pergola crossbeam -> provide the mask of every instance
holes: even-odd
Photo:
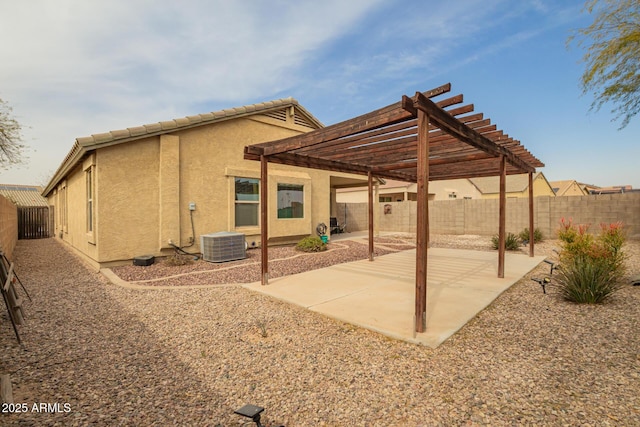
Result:
[[[462,94],[438,101],[430,100],[451,90],[449,83],[429,91],[416,93],[414,97],[403,96],[401,101],[343,122],[307,133],[275,141],[245,146],[244,159],[261,160],[261,189],[266,192],[261,198],[262,221],[264,225],[261,244],[265,247],[262,258],[262,279],[265,284],[268,280],[268,272],[266,196],[267,162],[362,175],[367,176],[369,208],[369,255],[373,260],[373,178],[386,178],[417,184],[417,228],[416,273],[415,332],[423,332],[426,327],[426,312],[427,258],[429,234],[428,213],[428,181],[500,175],[500,199],[498,276],[504,276],[505,185],[507,175],[529,173],[530,201],[530,229],[533,233],[532,173],[544,164],[523,147],[519,142],[500,130],[480,113],[473,113],[473,104],[445,109],[463,102]]]
[[[515,156],[510,152],[504,148],[497,145],[488,139],[464,125],[453,117],[439,108],[429,99],[425,97],[418,91],[415,96],[414,104],[414,108],[422,110],[429,115],[431,121],[435,123],[442,129],[461,140],[481,150],[496,156],[504,155],[506,160],[510,163],[520,168],[525,172],[532,172],[534,168]]]
[[[370,130],[400,122],[407,119],[412,118],[410,114],[403,110],[401,102],[397,102],[388,106],[343,122],[301,135],[287,138],[274,142],[251,145],[251,154],[262,154],[268,156],[315,145],[324,142],[334,140],[341,137]],[[449,92],[452,84],[448,83],[437,88],[421,93],[424,96],[428,98],[440,95]]]

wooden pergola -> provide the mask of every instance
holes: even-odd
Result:
[[[261,164],[260,206],[261,210],[262,284],[268,284],[268,249],[267,186],[269,162],[348,173],[367,175],[369,191],[369,259],[373,261],[373,178],[377,177],[417,183],[417,222],[415,328],[416,332],[424,332],[426,325],[427,254],[429,235],[428,210],[428,181],[500,175],[500,195],[498,277],[504,278],[506,202],[505,191],[506,175],[529,173],[529,204],[530,256],[533,256],[533,192],[532,177],[536,167],[544,167],[543,163],[526,150],[520,143],[500,130],[480,113],[474,113],[473,104],[463,105],[463,96],[459,95],[440,100],[436,99],[451,90],[451,85],[447,84],[425,92],[417,92],[414,97],[403,96],[402,101],[343,122],[304,134],[279,140],[245,147],[244,159],[259,160]]]

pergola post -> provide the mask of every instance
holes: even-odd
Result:
[[[261,225],[261,285],[267,285],[269,273],[268,266],[268,167],[267,169],[268,162],[266,156],[262,155],[260,157],[261,166],[260,173],[260,201],[261,217],[260,221]]]
[[[372,173],[370,170],[368,173],[368,219],[369,231],[369,261],[374,261],[374,215],[373,210],[374,206],[373,199],[373,178]]]
[[[529,256],[532,257],[534,256],[534,203],[533,180],[533,173],[529,172],[528,176],[529,188],[529,192],[528,190],[529,196]]]
[[[500,157],[500,176],[499,189],[500,193],[499,198],[499,237],[498,260],[498,278],[504,278],[505,258],[505,240],[506,218],[506,158],[502,154]]]
[[[417,182],[417,227],[415,309],[414,322],[415,332],[420,333],[426,331],[428,248],[429,244],[428,187],[429,179],[436,180],[496,175],[496,160],[500,161],[500,216],[498,277],[504,277],[506,205],[506,174],[527,173],[545,165],[521,146],[520,142],[507,136],[481,114],[465,115],[474,111],[473,104],[450,108],[463,102],[462,94],[438,101],[430,99],[451,91],[450,83],[426,92],[417,92],[414,97],[403,96],[401,101],[334,125],[274,141],[245,146],[244,159],[261,161],[262,190],[261,197],[262,239],[263,243],[262,280],[265,285],[268,281],[267,222],[267,158],[271,163],[364,175],[369,178],[370,259],[373,258],[373,242],[378,218],[370,211],[376,207],[372,200],[372,174],[379,179],[395,179],[405,182]]]
[[[416,266],[415,320],[415,331],[421,333],[425,331],[426,327],[427,281],[428,231],[429,233],[428,214],[428,191],[429,169],[429,116],[419,108],[417,114],[417,195]]]

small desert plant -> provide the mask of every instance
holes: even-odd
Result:
[[[530,239],[530,232],[528,228],[525,228],[524,230],[520,232],[518,236],[521,242],[527,241],[527,243]],[[534,243],[538,243],[544,240],[543,235],[539,228],[535,228],[534,231]]]
[[[326,244],[322,241],[320,237],[308,236],[303,239],[296,245],[296,249],[300,251],[307,252],[318,252],[326,250]]]
[[[267,323],[266,319],[260,318],[256,320],[256,325],[259,329],[260,335],[263,338],[268,338]]]
[[[173,256],[169,256],[165,259],[164,264],[168,266],[182,266],[192,264],[194,261],[193,256],[187,255],[181,255],[176,252]]]
[[[601,258],[599,259],[582,254],[572,258],[571,262],[567,263],[563,263],[556,280],[562,297],[569,301],[580,303],[594,304],[603,302],[620,288],[622,284],[616,270],[612,269],[606,259]]]
[[[588,233],[589,225],[574,226],[570,219],[567,223],[563,218],[558,235],[563,245],[560,255],[562,268],[557,280],[561,295],[568,300],[580,303],[600,303],[604,301],[621,287],[625,268],[624,262],[625,256],[622,249],[625,239],[622,223],[601,224],[601,232],[596,236]]]
[[[510,232],[505,235],[505,249],[512,251],[518,250],[520,246],[520,242],[519,237]],[[499,249],[499,237],[500,236],[496,235],[492,237],[492,243],[493,249]]]

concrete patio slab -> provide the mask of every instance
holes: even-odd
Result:
[[[266,287],[258,283],[243,285],[249,289],[301,306],[339,320],[369,329],[391,337],[435,348],[457,331],[509,287],[543,261],[544,257],[531,257],[521,254],[507,253],[505,257],[505,278],[497,279],[497,252],[434,248],[428,250],[427,308],[427,327],[424,333],[414,334],[415,264],[416,250],[409,250],[377,257],[373,262],[366,260],[347,263],[270,280]]]

